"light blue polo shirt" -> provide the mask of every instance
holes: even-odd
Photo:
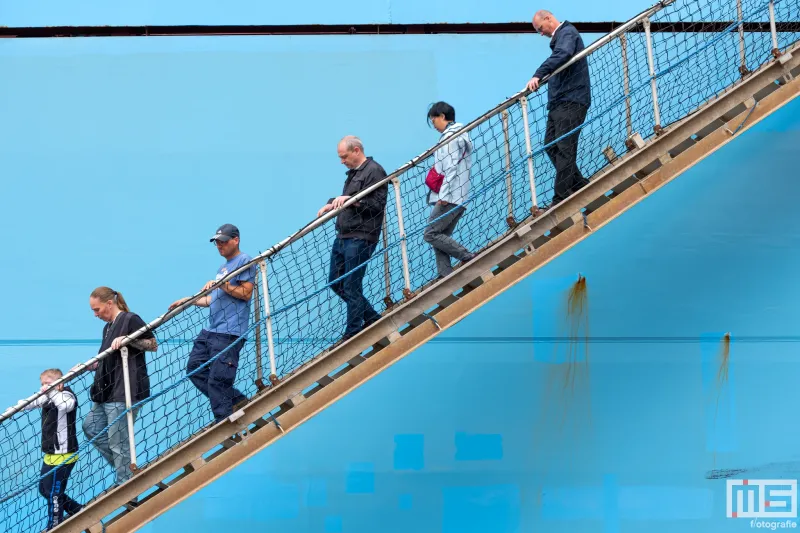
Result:
[[[215,289],[211,294],[211,299],[209,319],[209,327],[207,331],[215,333],[221,333],[239,336],[243,335],[249,326],[250,306],[250,301],[242,300],[229,295],[221,289]],[[229,273],[237,269],[252,259],[247,253],[240,253],[220,267],[217,273],[216,280],[220,280]],[[256,264],[249,267],[230,280],[231,285],[236,286],[244,282],[255,283],[256,273]]]

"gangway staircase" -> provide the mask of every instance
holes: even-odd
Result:
[[[116,533],[135,531],[286,434],[448,328],[591,235],[631,208],[795,98],[800,90],[800,50],[795,42],[681,119],[662,127],[648,141],[631,141],[628,152],[611,158],[610,164],[591,177],[590,184],[544,214],[536,210],[451,276],[430,284],[398,303],[378,322],[346,342],[322,354],[289,377],[264,389],[229,419],[203,431],[137,472],[131,480],[89,503],[84,510],[53,530],[59,533],[84,531]]]

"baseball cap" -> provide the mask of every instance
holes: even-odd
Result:
[[[236,237],[240,237],[239,229],[235,226],[231,224],[224,224],[218,228],[214,236],[210,240],[211,243],[217,240],[224,242],[226,242],[232,238]]]

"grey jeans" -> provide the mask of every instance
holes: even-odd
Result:
[[[128,480],[132,475],[130,468],[131,463],[128,430],[127,416],[123,416],[120,420],[111,425],[106,434],[102,431],[126,411],[125,403],[115,402],[113,403],[93,404],[83,423],[83,429],[86,436],[89,440],[95,438],[93,444],[115,471],[116,475],[116,484],[121,484]],[[139,409],[134,409],[132,414],[135,421]]]
[[[464,215],[466,208],[462,206],[457,207],[453,204],[441,205],[437,203],[433,208],[428,220],[429,224],[424,233],[423,239],[433,247],[436,259],[436,263],[439,276],[446,276],[453,272],[450,257],[455,258],[460,261],[464,261],[472,257],[471,253],[463,246],[451,237],[460,219]],[[430,222],[446,213],[448,214],[434,222]]]

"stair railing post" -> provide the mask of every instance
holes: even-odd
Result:
[[[529,121],[528,116],[527,97],[522,96],[519,102],[522,110],[525,138],[526,145],[527,165],[529,179],[531,192],[532,204],[530,211],[535,216],[539,210],[538,206],[534,170],[534,166]]]
[[[633,133],[631,108],[630,87],[629,66],[627,52],[627,37],[624,33],[619,36],[621,47],[623,73],[623,88],[625,96],[626,126],[626,139],[630,138]]]
[[[739,41],[740,59],[741,63],[739,69],[742,76],[746,75],[749,71],[746,65],[745,38],[743,26],[743,15],[742,0],[736,0],[737,8],[737,13]]]
[[[503,110],[502,117],[504,136],[505,156],[506,178],[507,213],[506,221],[509,227],[512,228],[516,226],[516,222],[514,218],[513,207],[513,199],[511,163],[509,128],[509,117],[508,110]]]
[[[400,186],[400,177],[395,177],[391,180],[393,185],[395,194],[395,202],[397,213],[398,226],[400,237],[400,242],[402,262],[404,280],[405,286],[403,291],[406,298],[411,298],[410,274],[408,258],[406,234],[404,226]]]
[[[385,297],[384,298],[384,302],[387,307],[388,308],[393,305],[391,290],[391,282],[390,259],[388,245],[388,222],[387,217],[384,213],[382,235],[382,239],[384,250],[383,256],[384,260]]]
[[[770,29],[772,40],[772,52],[773,56],[777,58],[780,54],[780,49],[779,51],[778,45],[775,16],[774,0],[770,0],[768,5],[769,7],[769,13]]]
[[[654,132],[658,135],[662,132],[660,112],[658,103],[657,84],[653,54],[652,37],[650,29],[652,25],[648,17],[643,20],[643,25],[645,30],[646,40],[647,55],[651,85],[654,113],[654,119],[655,123],[654,128]]]
[[[130,382],[128,357],[129,355],[127,346],[120,348],[122,358],[124,389],[125,393],[126,413],[130,454],[130,467],[131,471],[135,472],[137,468],[137,461],[135,439],[134,421],[132,409],[131,410],[132,402],[131,387]]]
[[[259,283],[254,283],[253,299],[255,303],[254,310],[256,326],[255,331],[256,361],[257,378],[255,382],[256,385],[259,390],[266,388],[263,378],[262,355],[261,323],[261,301]]]
[[[277,377],[274,348],[272,316],[270,309],[266,261],[261,261],[259,265],[261,276],[262,294],[264,306],[266,322],[268,349],[270,368],[270,373],[269,378],[270,382],[274,384],[278,381]]]

